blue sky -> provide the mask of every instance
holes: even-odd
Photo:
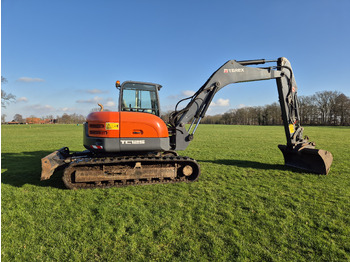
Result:
[[[153,82],[163,85],[160,93],[162,111],[172,110],[179,99],[197,90],[217,68],[230,59],[243,60],[264,58],[273,59],[283,56],[291,60],[300,95],[311,95],[318,91],[337,90],[350,96],[350,88],[348,77],[350,70],[350,0],[288,1],[204,1],[107,1],[71,0],[49,1],[1,0],[1,73],[9,81],[1,87],[6,91],[16,95],[17,101],[2,109],[2,114],[6,114],[9,122],[17,112],[24,117],[32,115],[38,116],[57,115],[76,113],[86,115],[100,102],[109,110],[117,110],[118,93],[114,86],[115,80],[129,80]],[[227,86],[217,94],[208,114],[224,113],[232,108],[270,104],[278,101],[276,83],[271,80],[263,82],[245,83]]]

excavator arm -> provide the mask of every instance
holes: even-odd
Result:
[[[287,58],[282,57],[272,61],[267,61],[263,59],[240,61],[231,60],[227,62],[214,72],[202,87],[191,97],[181,100],[176,106],[175,111],[171,113],[169,118],[170,142],[172,150],[184,150],[193,139],[196,130],[201,120],[205,115],[216,93],[225,86],[234,83],[247,82],[276,79],[277,86],[284,128],[287,141],[287,145],[278,145],[284,156],[286,165],[302,169],[316,173],[327,174],[333,159],[331,153],[327,151],[315,149],[314,144],[303,137],[303,129],[300,124],[300,119],[297,95],[297,87],[291,65]],[[267,63],[277,63],[268,67],[250,67],[247,65],[257,65]],[[178,105],[185,100],[189,100],[188,104],[181,110],[177,110]],[[184,124],[191,123],[190,127],[187,130]]]

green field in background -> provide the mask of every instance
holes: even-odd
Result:
[[[350,261],[350,127],[305,127],[305,133],[319,148],[331,151],[335,159],[328,176],[300,172],[284,167],[282,154],[276,146],[285,143],[283,126],[242,126],[200,125],[188,150],[179,153],[196,159],[202,168],[199,182],[87,190],[66,190],[61,180],[62,172],[58,172],[48,181],[40,181],[40,158],[66,145],[73,151],[84,150],[82,143],[82,125],[22,125],[18,126],[2,126],[1,147],[2,168],[1,207],[1,258],[5,261],[231,261]]]

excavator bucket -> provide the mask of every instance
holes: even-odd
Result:
[[[282,152],[285,160],[285,165],[288,166],[304,170],[312,173],[323,174],[328,174],[331,165],[333,160],[332,154],[328,151],[320,149],[311,148],[291,149],[285,145],[277,145]]]
[[[41,180],[45,180],[49,179],[57,168],[66,164],[65,160],[69,155],[69,149],[68,147],[64,147],[52,153],[41,159],[42,167]]]

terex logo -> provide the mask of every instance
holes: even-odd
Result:
[[[145,140],[120,140],[123,145],[136,145],[145,144]]]
[[[224,73],[233,73],[240,72],[244,72],[244,68],[235,68],[233,69],[224,69]]]

